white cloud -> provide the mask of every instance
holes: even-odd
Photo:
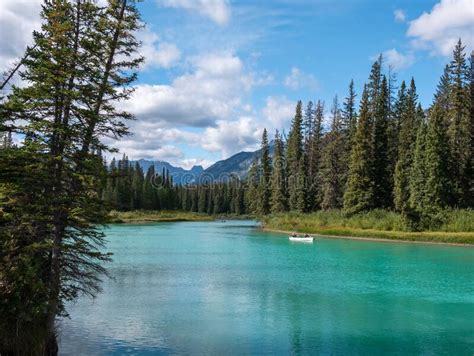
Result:
[[[305,73],[298,68],[294,66],[291,70],[290,74],[286,77],[284,81],[284,85],[293,90],[296,90],[306,88],[310,90],[318,90],[318,83],[316,79],[313,75]]]
[[[9,69],[12,64],[24,55],[27,46],[32,44],[33,40],[32,35],[33,30],[40,28],[40,20],[41,0],[0,0],[0,73]]]
[[[121,108],[135,114],[138,120],[131,122],[130,130],[134,135],[113,145],[134,158],[144,157],[164,160],[162,147],[175,145],[181,143],[189,147],[201,147],[210,152],[220,152],[223,158],[244,149],[255,149],[258,145],[264,121],[267,128],[282,120],[281,115],[284,111],[282,104],[287,104],[289,100],[273,98],[267,102],[268,109],[262,115],[264,119],[258,120],[251,105],[243,100],[253,87],[268,83],[267,77],[261,78],[247,70],[240,58],[234,55],[223,53],[192,57],[186,61],[190,66],[188,72],[175,78],[169,85],[151,85],[141,84],[136,86],[136,90],[129,101],[121,104]],[[186,156],[181,158],[173,157],[168,153],[168,160],[188,164],[182,160],[190,158]],[[271,117],[273,121],[265,121],[267,116]]]
[[[212,152],[221,152],[223,159],[237,152],[244,150],[250,150],[258,148],[258,143],[260,139],[263,128],[253,117],[241,117],[237,120],[231,121],[219,120],[216,127],[209,127],[205,130],[202,142],[202,146],[206,149]]]
[[[210,127],[205,130],[201,144],[206,150],[221,152],[222,157],[226,158],[233,154],[243,150],[254,150],[259,148],[262,132],[265,127],[268,131],[272,139],[275,129],[281,130],[289,126],[294,114],[296,103],[288,99],[284,96],[280,97],[275,97],[271,96],[266,99],[266,104],[259,114],[254,116],[241,116],[236,120],[230,121],[222,120],[218,122],[216,127]]]
[[[383,57],[386,63],[394,68],[394,69],[399,70],[407,68],[411,66],[415,61],[415,56],[411,53],[404,54],[399,52],[394,48],[393,48],[383,52]]]
[[[156,67],[169,68],[175,64],[181,58],[181,52],[175,44],[161,41],[158,35],[150,30],[148,27],[137,34],[138,39],[142,41],[142,45],[140,49],[140,54],[145,57],[145,63],[143,68],[146,69],[150,67]]]
[[[165,123],[159,121],[139,120],[132,122],[130,129],[134,135],[113,143],[120,151],[128,154],[131,159],[137,159],[141,158],[165,160],[173,164],[188,168],[196,164],[207,166],[212,162],[201,158],[189,158],[174,146],[181,143],[188,147],[199,147],[211,152],[219,152],[222,158],[226,158],[240,151],[245,150],[249,151],[258,149],[264,126],[268,130],[271,137],[276,129],[288,127],[291,120],[294,115],[295,103],[284,96],[281,97],[268,97],[264,108],[258,113],[239,116],[235,119],[229,118],[219,119],[211,126],[206,126],[201,129],[190,131],[185,127],[181,128],[171,127]]]
[[[241,59],[231,54],[211,54],[192,58],[191,63],[192,71],[174,79],[170,85],[138,85],[131,99],[127,102],[122,104],[122,107],[136,115],[138,119],[170,125],[182,125],[198,127],[203,127],[214,125],[216,120],[232,118],[242,107],[242,98],[257,82],[253,75],[245,72]]]
[[[267,124],[267,128],[276,129],[280,130],[286,127],[288,127],[294,115],[296,103],[288,99],[284,96],[280,97],[271,96],[266,99],[266,104],[262,111],[263,116]]]
[[[408,36],[413,37],[412,43],[415,48],[424,49],[430,49],[437,53],[444,55],[449,55],[458,39],[461,38],[469,50],[474,48],[474,5],[472,0],[442,0],[432,8],[431,12],[424,12],[421,16],[414,20],[409,22],[409,27],[407,32]]]
[[[196,12],[201,15],[205,16],[209,18],[216,23],[220,25],[224,25],[228,23],[230,16],[231,11],[230,6],[227,0],[158,0],[158,2],[161,6],[175,8],[181,8],[186,10],[190,12]]]
[[[396,9],[394,12],[394,17],[397,22],[405,22],[406,20],[406,16],[405,12],[401,9]]]

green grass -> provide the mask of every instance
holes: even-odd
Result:
[[[339,236],[375,238],[429,242],[459,243],[466,244],[474,244],[474,210],[459,210],[445,211],[439,219],[439,224],[426,231],[416,232],[408,231],[400,214],[381,210],[375,210],[364,214],[360,214],[350,217],[345,216],[342,211],[334,210],[330,211],[323,211],[307,214],[291,213],[272,215],[262,218],[264,228],[277,230]]]
[[[107,223],[134,223],[157,222],[168,222],[191,221],[211,221],[215,219],[207,214],[203,214],[192,212],[170,211],[149,211],[138,210],[134,211],[129,211],[125,212],[115,211],[111,211]]]

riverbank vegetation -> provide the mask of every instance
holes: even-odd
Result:
[[[141,210],[127,211],[117,211],[115,210],[110,212],[107,218],[107,223],[136,223],[159,222],[168,222],[191,221],[213,221],[214,217],[206,214],[193,212],[173,211],[145,211]]]
[[[330,210],[305,214],[297,213],[288,213],[269,215],[262,219],[264,229],[293,232],[351,237],[376,238],[428,242],[437,242],[463,244],[474,244],[474,210],[461,210],[445,211],[443,216],[439,216],[439,225],[433,227],[422,232],[414,232],[407,229],[403,216],[398,213],[379,210],[374,210],[367,213],[353,215],[349,216],[340,210]]]

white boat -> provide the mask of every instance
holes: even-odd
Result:
[[[312,243],[314,238],[312,237],[307,237],[293,236],[289,236],[289,240],[292,241],[297,242],[301,242]]]

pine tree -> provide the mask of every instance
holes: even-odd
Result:
[[[389,117],[387,133],[388,149],[388,169],[390,180],[390,187],[391,193],[390,198],[389,207],[393,207],[394,181],[395,168],[398,158],[398,143],[400,132],[400,115],[403,110],[403,106],[406,102],[405,98],[406,94],[406,85],[403,80],[399,89],[397,98],[393,98],[393,94],[395,90],[394,85],[396,78],[394,74],[390,72],[389,77],[388,94],[389,92]]]
[[[261,150],[261,170],[262,174],[260,178],[259,185],[259,198],[260,204],[259,213],[265,215],[270,212],[270,200],[271,196],[270,181],[272,172],[271,171],[271,165],[270,150],[268,140],[267,130],[265,128],[262,135]]]
[[[309,101],[306,108],[305,113],[304,122],[303,122],[305,146],[307,145],[313,132],[314,119],[314,115],[313,102]]]
[[[395,169],[394,182],[394,204],[396,209],[403,213],[407,213],[409,208],[409,179],[410,179],[414,153],[416,142],[416,132],[419,125],[419,120],[417,116],[417,97],[414,79],[412,79],[406,98],[404,98],[405,103],[399,103],[402,109],[401,116],[399,142],[398,158]]]
[[[368,84],[367,85],[369,105],[369,110],[372,116],[375,112],[378,101],[378,96],[380,95],[382,87],[382,69],[383,57],[381,53],[375,62],[374,62],[372,66]]]
[[[250,168],[247,179],[246,200],[249,211],[253,214],[260,214],[260,208],[258,199],[255,198],[259,196],[259,190],[260,172],[259,165],[257,160],[254,160]]]
[[[425,211],[427,203],[425,193],[426,195],[426,189],[430,189],[426,184],[426,147],[427,125],[422,119],[419,125],[417,133],[415,150],[414,155],[414,159],[412,172],[409,178],[409,187],[410,191],[409,202],[410,208],[420,214]]]
[[[277,129],[275,136],[274,143],[273,170],[270,183],[271,187],[271,200],[270,198],[271,212],[276,213],[286,211],[287,207],[286,186],[286,163],[284,157],[284,148],[282,139]]]
[[[305,212],[307,209],[307,202],[306,179],[306,164],[305,155],[300,156],[300,161],[298,165],[298,171],[296,177],[295,188],[294,192],[295,202],[294,210],[300,212]]]
[[[345,99],[342,112],[341,119],[342,140],[343,148],[341,168],[341,183],[342,190],[345,190],[348,176],[352,147],[356,130],[357,116],[355,105],[356,95],[355,93],[353,80],[350,81],[348,95]],[[341,205],[342,203],[342,196],[341,198]]]
[[[344,139],[341,124],[341,115],[337,97],[336,95],[333,102],[333,106],[331,110],[332,117],[331,130],[326,136],[326,144],[322,153],[322,166],[321,170],[322,180],[322,196],[321,207],[324,209],[334,209],[342,206],[344,173],[343,171],[345,162],[344,151]]]
[[[473,121],[470,114],[470,73],[465,56],[464,47],[460,39],[453,52],[453,58],[450,65],[449,70],[451,77],[450,100],[449,125],[448,129],[451,149],[451,178],[453,185],[454,200],[456,205],[466,207],[470,189],[469,184],[471,177],[467,176],[472,155],[471,146],[471,136]]]
[[[352,149],[347,186],[344,195],[344,210],[349,214],[353,214],[369,210],[374,206],[374,185],[372,172],[373,152],[372,125],[373,125],[369,112],[369,103],[368,90],[365,85],[361,98],[360,111],[354,143]]]
[[[390,170],[389,144],[389,127],[390,123],[389,100],[389,91],[387,79],[383,76],[379,94],[377,98],[377,102],[375,107],[374,120],[374,160],[373,162],[375,207],[382,208],[389,208],[392,204],[392,173]]]
[[[348,149],[350,155],[350,147],[352,143],[352,139],[355,133],[357,120],[357,114],[355,106],[356,95],[354,87],[354,83],[352,79],[349,85],[349,90],[348,95],[345,99],[343,104],[342,117],[342,129],[347,137],[347,142],[349,142]]]
[[[202,185],[198,187],[199,193],[198,192],[199,197],[198,206],[198,212],[202,213],[206,213],[207,209],[206,207],[207,205],[207,188]]]
[[[299,166],[301,158],[303,154],[303,144],[302,121],[302,102],[298,100],[295,116],[292,122],[287,145],[288,186],[288,201],[290,210],[296,210],[298,207],[298,184],[300,168]]]
[[[132,184],[132,193],[133,199],[132,208],[137,210],[142,208],[143,201],[143,197],[142,192],[143,194],[144,175],[143,171],[138,162],[136,162],[135,167],[133,171]]]
[[[447,113],[449,112],[451,104],[450,105],[450,100],[451,94],[450,96],[451,86],[451,78],[450,69],[449,65],[446,65],[437,87],[437,90],[434,97],[434,102],[438,105],[439,109],[444,111],[446,116],[445,121],[446,119],[446,127],[450,126],[449,125],[448,117]]]
[[[448,138],[445,131],[443,121],[443,110],[436,105],[431,110],[428,125],[426,140],[425,163],[426,177],[424,193],[425,197],[424,201],[426,202],[423,212],[424,214],[433,215],[439,212],[448,205],[450,193],[450,177],[448,169],[448,161],[449,157],[446,149],[448,144]]]
[[[313,132],[310,136],[310,139],[308,143],[306,152],[308,169],[307,167],[307,176],[308,192],[307,197],[308,211],[316,210],[320,208],[322,194],[321,191],[321,164],[323,144],[323,125],[322,125],[324,113],[324,103],[318,100],[315,111],[314,116]]]

